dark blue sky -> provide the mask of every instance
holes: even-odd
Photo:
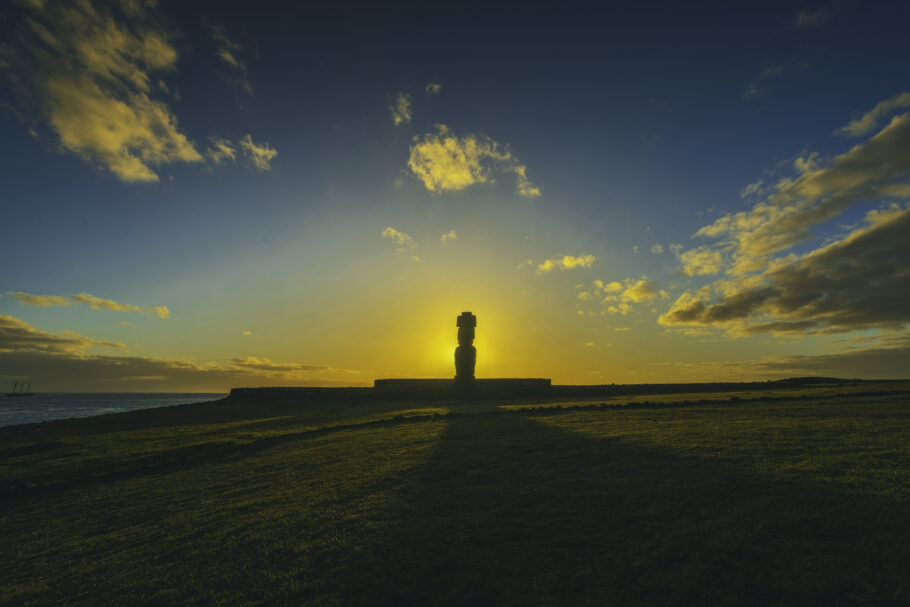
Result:
[[[649,380],[647,369],[666,363],[677,376],[712,374],[719,364],[759,364],[768,357],[819,356],[832,352],[834,336],[899,336],[903,320],[890,318],[833,324],[831,313],[786,304],[787,287],[771,271],[789,254],[794,269],[809,252],[844,239],[870,211],[903,201],[892,187],[906,180],[897,126],[897,173],[864,177],[837,159],[859,145],[857,164],[882,163],[869,142],[906,108],[908,3],[639,3],[610,7],[547,5],[363,5],[192,2],[55,4],[21,1],[3,11],[2,172],[1,313],[46,332],[74,331],[147,356],[219,363],[249,356],[355,370],[374,375],[405,373],[409,359],[383,363],[380,344],[348,357],[328,330],[312,332],[339,308],[369,323],[430,287],[454,308],[496,300],[504,310],[530,298],[559,327],[548,350],[560,353],[565,381],[604,380],[636,339],[651,346],[617,375]],[[139,316],[128,329],[92,307],[30,304],[22,294],[61,296],[84,293],[141,308],[166,304],[170,320]],[[778,294],[746,310],[700,313],[686,296],[720,307],[761,283]],[[837,131],[891,98],[872,129],[852,139]],[[363,291],[383,300],[376,313],[357,308]],[[407,119],[395,125],[390,112],[400,98],[407,98]],[[796,235],[766,250],[763,231]],[[715,221],[745,213],[735,230],[720,230]],[[430,183],[420,173],[457,176],[456,181]],[[809,300],[836,300],[830,283]],[[602,290],[593,281],[620,284],[622,291]],[[468,282],[463,303],[451,283]],[[500,363],[516,373],[532,362]],[[232,156],[217,155],[219,141]],[[458,241],[440,238],[453,229]]]

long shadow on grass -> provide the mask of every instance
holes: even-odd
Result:
[[[758,477],[721,461],[679,456],[660,449],[575,434],[520,415],[452,417],[429,463],[402,494],[398,505],[365,541],[364,550],[333,576],[344,604],[428,605],[665,604],[897,604],[909,600],[910,514],[894,501],[851,495],[830,487],[810,487]]]

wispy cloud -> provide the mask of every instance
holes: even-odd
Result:
[[[229,162],[234,163],[239,162],[260,171],[271,171],[273,161],[279,153],[267,143],[257,143],[253,141],[251,135],[248,134],[236,141],[215,137],[209,138],[209,146],[206,152],[206,156],[211,164],[218,165]]]
[[[441,238],[441,242],[444,243],[456,240],[457,238],[457,234],[455,230],[450,230],[449,232],[442,235]]]
[[[416,136],[410,149],[409,168],[421,181],[428,190],[435,193],[458,191],[477,183],[488,183],[493,181],[492,174],[494,170],[513,173],[516,177],[516,190],[522,197],[537,197],[541,191],[528,180],[525,165],[519,163],[508,148],[489,138],[469,134],[462,137],[451,134],[445,125],[439,125],[436,133],[429,133],[420,138]]]
[[[418,246],[417,241],[407,234],[391,227],[387,227],[382,231],[381,236],[392,241],[396,244],[396,252],[399,254],[410,254],[412,260],[419,263],[423,260],[413,252]]]
[[[271,169],[271,163],[278,154],[277,150],[269,146],[268,143],[254,143],[250,135],[248,134],[240,139],[238,143],[245,157],[255,169],[262,171],[267,171]]]
[[[121,312],[134,311],[156,316],[162,319],[170,318],[170,310],[165,306],[158,306],[142,307],[128,304],[124,304],[108,299],[99,298],[87,293],[71,294],[65,297],[52,295],[36,295],[23,292],[7,292],[8,296],[12,297],[25,304],[39,307],[58,306],[65,306],[77,304],[83,304],[95,309],[104,309]]]
[[[886,100],[880,102],[871,110],[859,118],[853,120],[842,128],[838,129],[837,133],[844,136],[853,137],[861,136],[866,134],[877,128],[881,119],[885,117],[894,111],[905,108],[910,107],[910,92],[906,92],[896,95]]]
[[[762,269],[774,254],[815,237],[813,227],[836,217],[849,207],[883,198],[898,199],[910,198],[910,184],[906,181],[910,175],[910,114],[904,114],[893,118],[889,124],[867,141],[828,161],[811,154],[794,161],[795,177],[780,179],[766,199],[757,203],[749,210],[722,217],[697,231],[696,236],[722,239],[717,248],[730,251],[732,267],[727,271],[739,275]]]
[[[798,28],[805,29],[809,29],[816,28],[826,23],[831,20],[832,16],[829,10],[823,8],[815,11],[810,11],[806,9],[801,10],[797,16],[795,24]]]
[[[548,273],[556,269],[563,271],[580,268],[590,268],[597,259],[594,255],[588,254],[583,254],[578,256],[568,255],[560,256],[556,256],[546,260],[537,266],[537,273],[540,274]]]
[[[767,86],[770,81],[783,75],[787,69],[782,65],[771,65],[764,68],[745,88],[743,92],[743,98],[749,100],[767,91]]]
[[[425,93],[427,97],[434,96],[440,94],[442,88],[442,84],[438,83],[428,83],[425,88]]]
[[[232,74],[224,77],[225,81],[232,85],[240,87],[248,93],[252,94],[253,90],[248,78],[246,64],[238,55],[245,49],[242,45],[230,39],[227,35],[225,25],[211,25],[209,31],[212,39],[216,44],[216,54],[227,67],[231,68]]]
[[[412,119],[411,96],[400,91],[396,96],[394,102],[388,106],[394,126],[399,126],[402,124],[410,123]]]

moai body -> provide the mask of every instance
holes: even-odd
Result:
[[[458,383],[470,383],[475,380],[476,348],[472,345],[475,336],[476,318],[471,312],[464,312],[457,318],[458,336],[458,346],[455,351],[455,364],[456,370],[455,381]]]

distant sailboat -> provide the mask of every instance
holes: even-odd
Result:
[[[12,386],[12,390],[6,394],[6,396],[21,397],[28,396],[32,396],[36,393],[30,391],[30,381],[27,385],[23,382],[15,382]]]

